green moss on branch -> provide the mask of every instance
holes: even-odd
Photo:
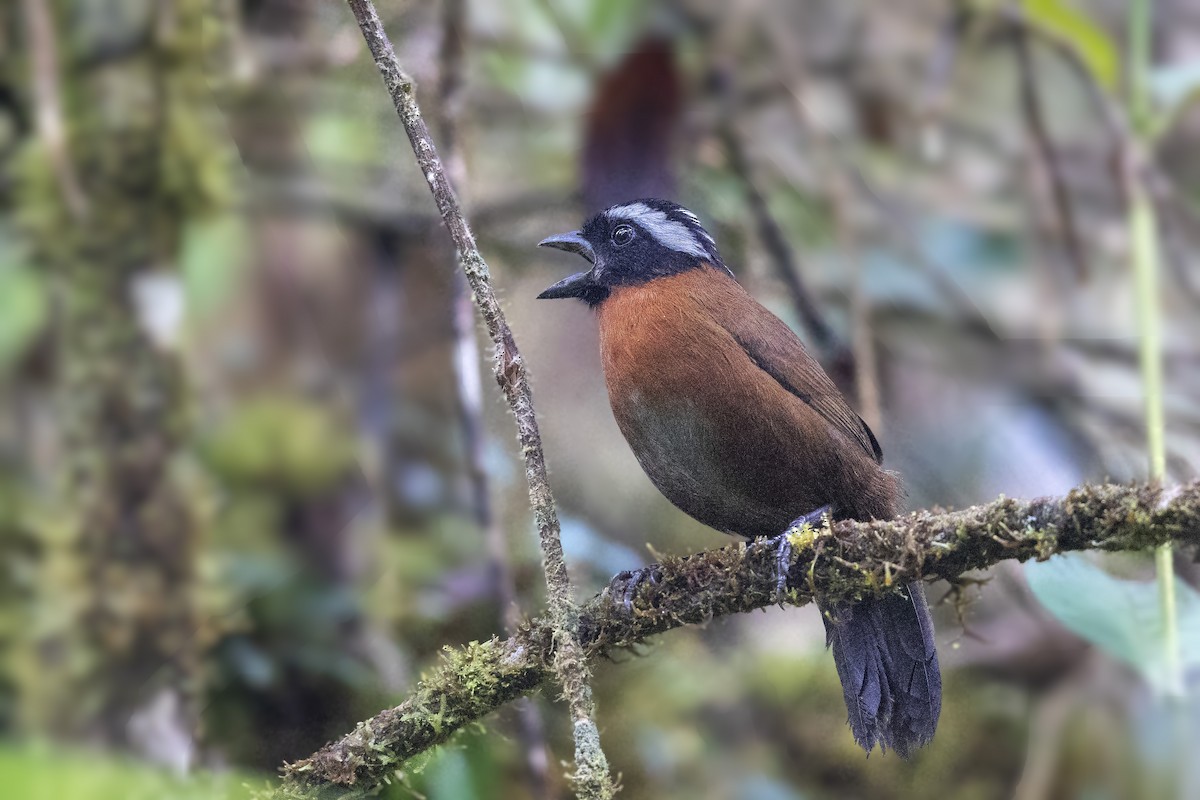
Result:
[[[1059,553],[1084,550],[1143,551],[1170,541],[1183,548],[1200,546],[1200,481],[1165,490],[1152,485],[1083,485],[1064,497],[1022,501],[1005,498],[957,512],[922,511],[888,522],[840,522],[811,536],[793,538],[796,547],[789,573],[787,603],[800,606],[819,596],[832,601],[856,599],[919,579],[956,579],[1006,560],[1045,559]],[[305,759],[285,766],[283,796],[335,796],[370,790],[396,773],[405,761],[450,738],[456,731],[549,680],[554,638],[552,623],[541,617],[528,623],[514,637],[448,650],[442,665],[419,683],[409,700],[360,724],[356,730]],[[634,598],[632,614],[612,602],[607,589],[580,608],[579,635],[588,657],[632,645],[674,628],[775,604],[775,547],[768,541],[757,541],[666,560],[654,567],[656,582],[644,581]]]

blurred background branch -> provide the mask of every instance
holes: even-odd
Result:
[[[28,0],[0,4],[0,772],[11,795],[244,799],[276,773],[404,696],[449,644],[509,636],[517,614],[547,607],[521,454],[510,446],[511,414],[468,352],[477,324],[440,219],[350,15],[314,0]],[[593,322],[584,308],[533,299],[564,267],[532,246],[607,204],[652,194],[681,201],[704,221],[740,282],[804,337],[874,429],[914,508],[971,507],[999,494],[1024,498],[1147,476],[1147,396],[1158,394],[1166,482],[1188,483],[1200,462],[1200,11],[1191,0],[1160,0],[1132,27],[1141,0],[837,0],[447,0],[375,2],[422,95],[433,134],[463,200],[532,382],[573,585],[588,598],[620,571],[728,544],[663,501],[626,448],[608,409]],[[1198,566],[1189,547],[1171,552],[1184,697],[1166,703],[1168,634],[1150,554],[1071,554],[929,588],[954,600],[935,609],[946,684],[942,731],[914,762],[863,757],[845,732],[845,710],[817,614],[776,609],[686,626],[655,641],[656,657],[619,665],[592,661],[597,728],[624,797],[792,800],[1121,796],[1169,800],[1200,795]],[[572,794],[558,757],[575,747],[569,711],[552,690],[532,699],[546,720],[540,749],[515,704],[393,772],[382,797],[531,800]],[[1155,249],[1162,264],[1142,318],[1159,332],[1161,390],[1144,381],[1132,265]],[[795,280],[834,347],[825,350],[795,299]],[[1156,224],[1131,225],[1132,197]]]

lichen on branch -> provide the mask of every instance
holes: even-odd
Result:
[[[457,251],[459,260],[495,349],[494,373],[514,416],[525,466],[530,502],[540,541],[548,598],[547,622],[555,646],[544,651],[552,656],[552,667],[570,709],[575,736],[575,771],[571,778],[581,800],[609,800],[616,792],[595,726],[589,667],[579,642],[579,613],[574,604],[560,538],[559,522],[548,481],[543,450],[527,372],[519,349],[491,284],[489,269],[476,244],[416,100],[414,81],[403,71],[371,0],[347,0],[403,125],[415,157]],[[428,727],[440,729],[445,723],[436,716]],[[366,741],[374,740],[372,729],[363,733]]]
[[[1200,480],[1165,490],[1152,484],[1082,486],[1062,497],[1022,501],[1004,498],[960,511],[921,511],[890,521],[836,523],[830,528],[792,532],[794,551],[788,574],[786,604],[801,606],[820,596],[826,602],[861,599],[919,579],[953,581],[1006,560],[1043,560],[1059,553],[1088,550],[1147,551],[1168,541],[1183,548],[1200,546]],[[554,645],[553,624],[544,617],[527,622],[514,636],[447,650],[442,664],[420,682],[407,701],[362,723],[354,731],[303,760],[285,766],[282,796],[340,796],[349,791],[362,792],[393,778],[407,760],[449,739],[456,731],[516,698],[532,692],[551,676]],[[585,653],[592,657],[630,646],[670,629],[776,604],[776,547],[769,539],[664,560],[651,568],[656,579],[640,584],[629,613],[605,590],[580,608],[579,631]]]

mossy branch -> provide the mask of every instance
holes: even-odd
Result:
[[[1060,553],[1085,550],[1145,551],[1171,541],[1178,547],[1200,546],[1200,480],[1164,490],[1152,484],[1082,486],[1063,497],[1021,501],[1005,498],[957,512],[922,511],[888,522],[840,522],[825,530],[790,531],[795,552],[789,571],[786,603],[800,607],[818,596],[827,601],[853,600],[919,579],[957,580],[967,572],[985,569],[1005,560],[1045,559]],[[358,725],[356,730],[305,759],[285,766],[282,797],[329,796],[366,792],[395,776],[406,760],[448,740],[457,731],[516,698],[530,693],[551,678],[555,651],[554,625],[544,617],[528,622],[514,636],[447,650],[442,664],[419,683],[409,700]],[[664,560],[654,567],[655,581],[644,581],[634,597],[632,614],[613,601],[607,589],[580,608],[580,638],[587,656],[602,655],[674,628],[776,604],[776,548],[769,539]]]
[[[575,740],[575,771],[571,778],[581,800],[609,800],[616,792],[596,726],[588,665],[579,641],[579,613],[573,601],[560,538],[560,526],[548,480],[542,445],[526,367],[501,307],[492,288],[489,268],[478,248],[416,100],[414,81],[403,71],[371,0],[347,0],[390,96],[443,221],[453,241],[474,300],[495,348],[494,372],[516,421],[534,518],[538,530],[548,596],[547,632],[553,641],[552,667],[570,708]]]

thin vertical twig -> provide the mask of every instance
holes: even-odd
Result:
[[[1045,169],[1058,218],[1062,244],[1077,280],[1085,280],[1090,272],[1079,233],[1073,206],[1057,149],[1046,124],[1034,66],[1034,55],[1031,50],[1026,29],[1014,26],[1012,34],[1018,69],[1021,106],[1026,125]]]
[[[1162,352],[1159,325],[1159,224],[1150,185],[1151,166],[1145,154],[1154,129],[1149,89],[1152,0],[1128,0],[1128,108],[1125,113],[1097,81],[1076,46],[1043,28],[1028,26],[1019,15],[1008,14],[1001,17],[1010,25],[1020,25],[1026,33],[1036,36],[1064,59],[1064,63],[1077,75],[1109,137],[1121,166],[1120,177],[1127,205],[1131,265],[1134,277],[1138,316],[1139,360],[1141,365],[1151,480],[1162,481],[1166,473],[1165,423]],[[1167,669],[1167,684],[1172,694],[1182,693],[1184,686],[1180,650],[1175,582],[1170,544],[1161,546],[1156,553],[1156,568],[1164,627],[1164,659]]]
[[[1134,140],[1126,147],[1122,165],[1128,204],[1128,220],[1139,334],[1139,355],[1142,377],[1151,481],[1162,482],[1165,478],[1166,468],[1163,364],[1159,315],[1159,233],[1157,215],[1146,182],[1143,159],[1152,122],[1148,86],[1152,8],[1152,0],[1130,0],[1129,9],[1129,100]],[[1156,550],[1156,567],[1161,611],[1164,627],[1164,657],[1167,690],[1174,696],[1183,695],[1184,685],[1180,648],[1172,547],[1166,543]]]
[[[1150,475],[1152,480],[1163,481],[1166,473],[1164,387],[1160,324],[1158,319],[1159,287],[1159,245],[1157,215],[1140,179],[1134,175],[1126,179],[1129,198],[1129,223],[1139,334],[1139,359],[1141,366]],[[1156,551],[1156,567],[1164,629],[1165,662],[1168,670],[1168,685],[1173,694],[1183,694],[1182,666],[1180,661],[1178,623],[1172,549],[1168,543]],[[1125,171],[1132,171],[1138,168],[1136,164],[1126,164]]]
[[[579,798],[612,798],[616,792],[594,718],[595,708],[590,686],[590,672],[579,639],[579,613],[573,600],[560,537],[560,527],[546,473],[545,461],[526,368],[510,328],[491,285],[490,272],[465,219],[416,100],[414,81],[403,71],[371,0],[347,0],[384,82],[442,218],[454,242],[476,304],[495,347],[494,372],[516,419],[531,503],[540,540],[554,639],[553,667],[570,709],[574,730],[576,771],[572,777]]]
[[[1160,260],[1157,216],[1139,177],[1131,176],[1126,179],[1129,196],[1129,224],[1139,331],[1139,359],[1141,363],[1149,457],[1150,478],[1161,481],[1165,475],[1165,428],[1163,402],[1163,369],[1161,353],[1161,333],[1158,318],[1159,287],[1158,274]],[[1127,171],[1136,171],[1139,167],[1135,163],[1124,166]]]
[[[474,310],[465,276],[462,271],[455,271],[452,284],[452,324],[455,342],[456,408],[460,423],[473,517],[484,537],[505,635],[511,636],[517,629],[521,618],[509,545],[492,501],[486,463],[486,441],[483,418],[483,392],[480,371],[480,350],[476,335]],[[442,40],[440,57],[438,113],[435,118],[441,140],[446,169],[455,186],[467,186],[466,160],[461,145],[461,122],[465,64],[465,24],[466,0],[444,0],[442,11]],[[517,703],[519,734],[525,754],[530,796],[542,800],[549,797],[547,745],[541,715],[532,698],[521,698]]]

